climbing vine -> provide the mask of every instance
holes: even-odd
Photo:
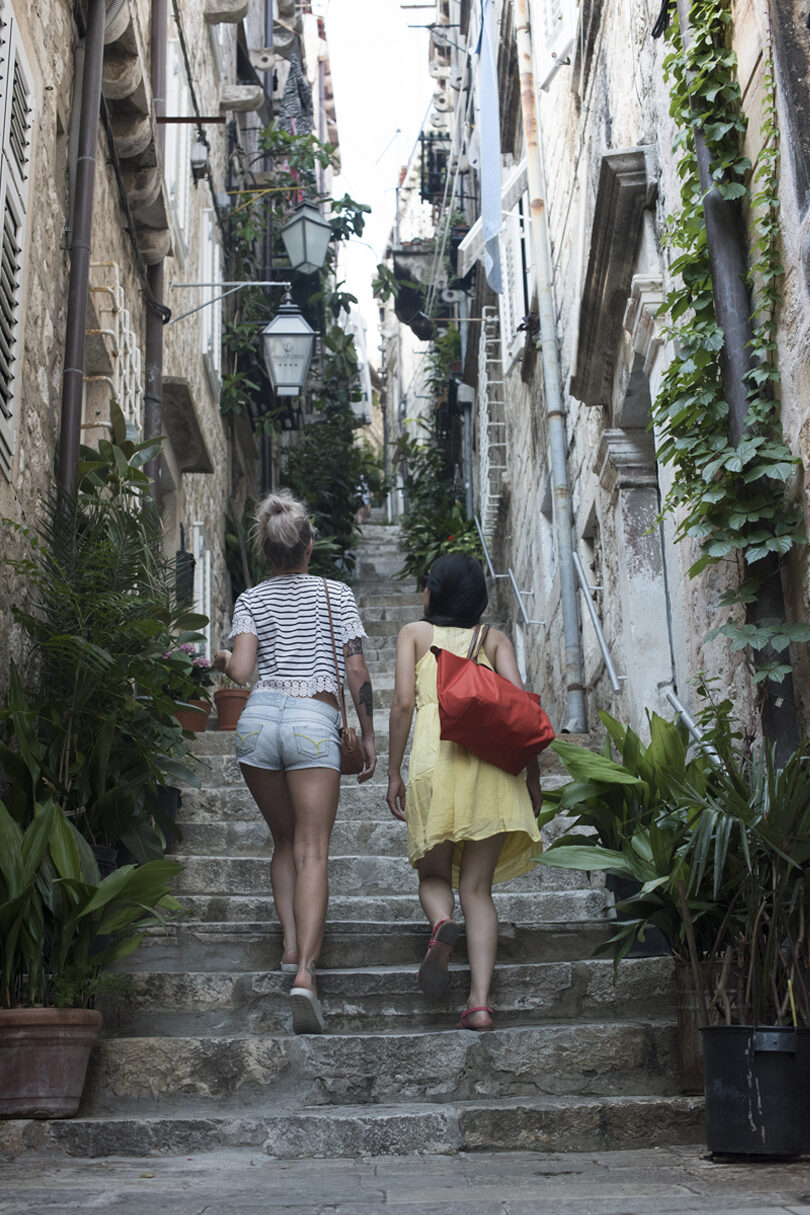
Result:
[[[755,175],[741,148],[747,122],[742,112],[736,56],[730,46],[731,0],[694,0],[690,16],[691,45],[684,52],[676,16],[668,36],[673,48],[664,63],[671,90],[670,112],[675,121],[681,208],[670,219],[666,239],[676,255],[670,266],[674,281],[662,308],[675,351],[654,405],[653,419],[662,434],[659,457],[677,470],[663,509],[679,513],[678,538],[695,541],[700,553],[688,572],[692,578],[711,565],[741,557],[748,568],[740,584],[723,595],[721,602],[732,609],[730,618],[707,636],[726,635],[734,650],[785,652],[791,641],[810,640],[810,628],[803,624],[743,624],[734,608],[755,601],[766,576],[751,568],[765,557],[785,557],[796,544],[806,543],[800,508],[787,502],[785,488],[797,462],[784,442],[781,429],[776,334],[782,268],[779,251],[779,151],[774,68],[770,46],[766,48],[762,134],[764,143]],[[716,316],[694,136],[695,125],[701,130],[710,153],[714,187],[723,199],[748,201],[753,331],[746,425],[739,443],[731,443],[720,359],[725,337]],[[776,656],[764,662],[760,654],[753,679],[781,679],[791,668]]]

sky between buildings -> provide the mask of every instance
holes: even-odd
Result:
[[[356,200],[373,207],[361,241],[353,240],[342,255],[342,273],[348,289],[356,295],[368,328],[368,346],[372,362],[377,363],[377,306],[372,298],[370,284],[377,263],[382,260],[394,218],[396,189],[400,166],[407,163],[432,97],[433,82],[428,73],[428,31],[408,26],[425,25],[435,19],[435,3],[425,8],[403,6],[417,4],[415,0],[321,0],[320,9],[325,15],[343,170],[333,185],[336,197],[347,192]]]

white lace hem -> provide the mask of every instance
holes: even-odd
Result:
[[[308,678],[294,678],[274,677],[258,680],[253,686],[253,691],[267,691],[295,697],[311,697],[320,692],[330,692],[338,696],[338,685],[334,676],[319,675]]]

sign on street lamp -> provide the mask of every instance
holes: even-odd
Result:
[[[277,396],[299,396],[306,381],[313,352],[316,334],[291,299],[290,293],[286,291],[284,299],[275,317],[262,331],[266,361],[272,385]]]

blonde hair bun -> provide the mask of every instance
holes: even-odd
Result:
[[[257,509],[255,518],[256,528],[256,538],[259,546],[273,568],[290,569],[300,564],[313,537],[313,532],[305,505],[296,499],[289,489],[284,488],[270,494],[262,500]]]

